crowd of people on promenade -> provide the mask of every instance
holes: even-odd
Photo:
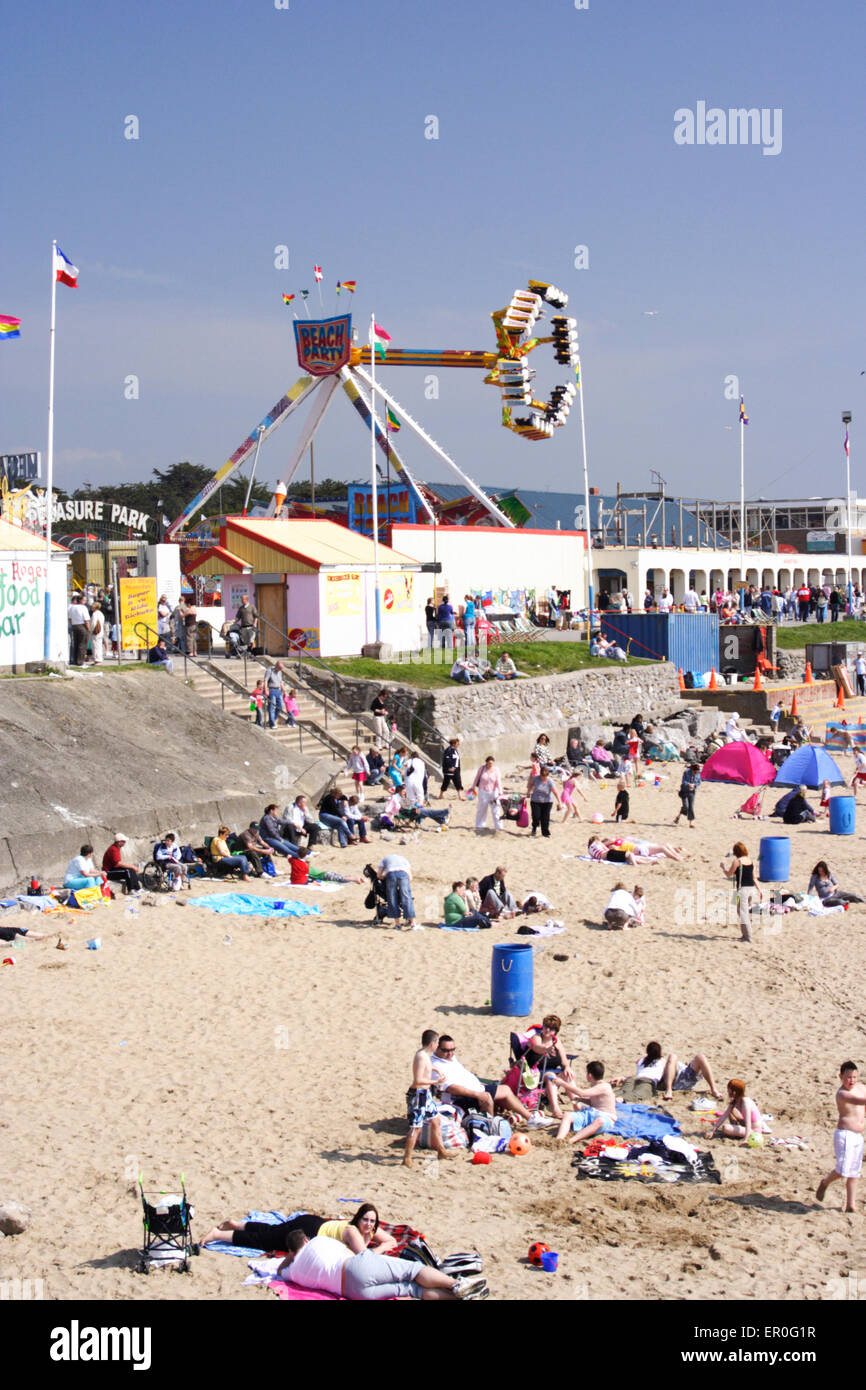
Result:
[[[768,584],[761,586],[750,584],[736,591],[719,587],[710,593],[705,586],[699,591],[692,585],[675,598],[668,586],[648,585],[638,606],[630,590],[626,589],[611,592],[603,588],[598,595],[598,612],[612,615],[636,612],[655,613],[683,612],[692,613],[703,612],[715,614],[726,624],[744,621],[769,622],[834,622],[847,616],[858,618],[864,617],[864,594],[859,584],[852,584],[850,604],[846,584],[832,582],[825,576],[820,583],[806,583],[778,588]]]

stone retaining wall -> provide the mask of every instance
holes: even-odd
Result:
[[[676,669],[670,663],[576,671],[526,679],[423,690],[399,683],[339,677],[340,703],[353,712],[368,711],[375,695],[384,688],[389,694],[399,732],[410,734],[436,757],[444,740],[459,734],[466,767],[490,752],[504,761],[525,761],[539,732],[549,732],[556,751],[561,752],[569,729],[577,727],[592,740],[599,732],[609,739],[612,725],[624,724],[640,712],[648,720],[664,719],[683,710]],[[306,678],[331,694],[331,677],[308,669]],[[414,713],[439,732],[440,742],[416,722],[413,726]]]

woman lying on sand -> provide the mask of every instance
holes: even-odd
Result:
[[[273,1225],[254,1221],[228,1219],[212,1229],[202,1242],[202,1247],[214,1242],[230,1241],[232,1245],[269,1252],[286,1250],[286,1238],[291,1230],[301,1230],[311,1239],[320,1234],[341,1240],[356,1254],[368,1247],[384,1254],[397,1244],[393,1238],[379,1231],[379,1219],[377,1210],[372,1204],[364,1203],[350,1220],[329,1221],[323,1217],[307,1213],[301,1214],[286,1222]]]

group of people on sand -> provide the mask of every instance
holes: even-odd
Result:
[[[201,1245],[223,1243],[268,1254],[278,1252],[284,1255],[272,1277],[309,1289],[359,1301],[414,1298],[429,1301],[463,1301],[484,1299],[490,1296],[486,1281],[479,1276],[455,1277],[419,1261],[402,1259],[392,1253],[398,1247],[395,1238],[381,1229],[378,1211],[371,1203],[363,1202],[352,1217],[332,1220],[310,1213],[299,1213],[284,1222],[273,1224],[228,1218],[210,1231]]]

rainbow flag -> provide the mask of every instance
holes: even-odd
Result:
[[[287,294],[283,293],[282,298],[285,305],[289,305],[294,299],[296,297],[295,294]]]
[[[386,424],[388,431],[397,432],[401,429],[401,423],[396,415],[392,412],[390,408],[386,408]]]
[[[374,322],[373,326],[372,343],[374,350],[380,357],[384,358],[386,353],[387,347],[392,341],[391,336],[379,325]]]
[[[0,314],[0,341],[10,340],[14,338],[20,337],[20,326],[21,320],[12,316]]]

